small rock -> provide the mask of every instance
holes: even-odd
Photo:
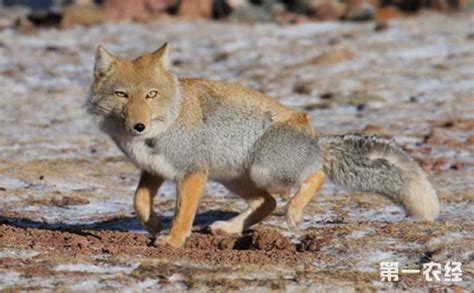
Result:
[[[320,239],[321,237],[315,234],[307,234],[302,236],[300,240],[300,244],[298,246],[297,250],[300,251],[316,252],[320,251],[322,247],[325,243]]]
[[[312,91],[311,84],[311,82],[305,81],[298,81],[294,86],[293,91],[298,94],[305,95],[310,95]]]
[[[388,29],[389,27],[388,23],[384,21],[380,22],[376,22],[374,29],[374,31],[378,32],[380,31],[384,31]]]
[[[431,145],[438,145],[442,143],[443,142],[443,138],[441,132],[440,133],[439,129],[433,129],[429,134],[424,137],[424,142]]]
[[[219,62],[226,61],[229,57],[229,53],[227,52],[219,52],[214,56],[214,60],[215,62]]]
[[[103,0],[103,5],[105,16],[108,20],[136,19],[143,19],[151,16],[165,11],[173,1],[171,0]]]
[[[335,95],[331,92],[328,92],[324,93],[320,95],[320,99],[324,100],[328,100],[333,98],[334,96]]]
[[[457,10],[460,11],[464,10],[468,7],[469,1],[470,0],[433,0],[432,3],[433,8],[437,9],[441,11],[448,12],[453,10]]]
[[[346,6],[338,1],[326,0],[320,1],[313,1],[309,11],[309,16],[316,18],[320,20],[333,20],[340,19],[344,14],[346,10]]]
[[[443,171],[449,169],[451,165],[447,159],[445,158],[439,158],[441,159],[437,159],[432,165],[431,169],[435,171]]]
[[[207,18],[212,18],[212,14],[213,0],[183,0],[179,6],[178,11],[178,15],[181,17],[192,19]]]
[[[235,245],[236,239],[231,238],[227,237],[228,238],[224,238],[219,241],[218,242],[217,246],[219,250],[229,250],[233,249],[234,245]]]
[[[324,53],[309,61],[311,64],[318,65],[332,65],[340,63],[346,61],[351,60],[355,57],[352,51],[348,49],[343,48],[341,49],[337,49]]]
[[[218,19],[222,19],[228,17],[232,12],[234,8],[231,4],[225,1],[214,1],[213,3],[212,10],[213,18]]]
[[[466,140],[466,144],[469,145],[474,145],[474,136],[469,136]]]
[[[378,9],[375,14],[374,18],[376,22],[385,22],[392,19],[400,16],[400,12],[398,8],[391,6],[390,7],[386,7]]]
[[[383,128],[383,127],[371,124],[367,124],[361,131],[362,134],[367,135],[376,135],[384,137],[392,137],[392,135]]]
[[[277,250],[287,250],[294,251],[295,247],[288,238],[284,237],[279,232],[272,230],[267,231],[256,231],[252,236],[252,245],[255,249],[260,250],[266,251]]]
[[[61,23],[61,27],[66,28],[71,27],[75,25],[89,26],[101,23],[105,20],[105,16],[104,12],[100,9],[94,6],[73,6],[66,8],[63,12]]]
[[[244,6],[235,8],[231,14],[230,19],[235,21],[242,22],[248,22],[252,23],[263,22],[269,22],[273,20],[273,18],[269,11],[262,7],[254,5]]]
[[[366,109],[367,105],[365,104],[360,104],[356,105],[356,109],[359,113],[360,112]]]
[[[464,147],[464,143],[460,141],[453,139],[446,139],[443,143],[443,145],[447,146],[451,148],[453,148],[460,149]]]
[[[347,0],[347,9],[344,15],[345,19],[356,21],[361,21],[373,19],[379,5],[379,0]]]

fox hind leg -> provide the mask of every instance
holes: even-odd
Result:
[[[140,222],[152,236],[154,236],[161,231],[161,222],[159,216],[157,216],[153,210],[153,199],[164,180],[161,177],[150,174],[146,172],[142,172],[140,180],[137,189],[135,193],[134,202],[134,207],[137,217]]]
[[[312,175],[305,180],[301,185],[298,191],[294,197],[290,201],[288,205],[287,214],[287,218],[288,226],[293,228],[297,226],[301,221],[305,207],[307,206],[313,197],[317,194],[324,183],[326,177],[325,173],[321,171],[318,171]]]
[[[217,221],[210,225],[210,229],[213,234],[221,232],[228,234],[240,234],[247,229],[261,221],[273,212],[276,207],[276,201],[272,195],[265,190],[258,188],[250,181],[243,182],[236,182],[224,185],[232,192],[246,200],[248,204],[248,208],[237,216],[227,221]]]

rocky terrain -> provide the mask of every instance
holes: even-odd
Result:
[[[473,289],[474,237],[474,23],[472,15],[423,13],[419,16],[395,18],[386,26],[376,29],[373,23],[313,22],[296,25],[219,23],[206,21],[186,22],[169,19],[146,24],[128,23],[105,24],[86,28],[28,30],[23,32],[7,29],[0,31],[0,262],[0,290],[38,290],[55,288],[68,291],[119,290],[233,289],[316,290],[332,292],[336,290],[391,289],[410,291],[447,288],[454,292]],[[241,83],[269,94],[289,106],[308,112],[316,128],[327,133],[359,132],[393,137],[421,164],[438,190],[442,204],[440,219],[431,225],[406,218],[402,210],[380,196],[348,192],[328,183],[310,205],[298,230],[288,230],[285,220],[285,201],[280,198],[278,210],[264,222],[240,237],[210,236],[204,228],[214,220],[228,218],[245,208],[245,204],[217,184],[209,183],[195,223],[195,231],[184,247],[175,251],[150,245],[150,239],[133,216],[132,199],[139,173],[121,154],[105,135],[99,132],[84,111],[83,104],[91,81],[94,52],[99,42],[122,57],[132,57],[157,48],[165,41],[171,42],[173,67],[180,76],[196,77]],[[445,264],[449,261],[462,262],[462,281],[425,281],[423,274],[401,274],[398,282],[381,282],[380,265],[382,261],[398,262],[400,269],[418,269],[430,261]],[[155,200],[155,210],[163,216],[166,230],[171,224],[175,197],[174,184],[165,183]]]

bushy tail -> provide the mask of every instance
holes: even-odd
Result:
[[[439,214],[439,200],[435,190],[418,164],[401,149],[394,141],[374,136],[343,135],[341,136],[320,136],[320,146],[323,151],[325,163],[324,170],[328,177],[335,182],[355,191],[374,192],[384,195],[404,207],[408,215],[432,222]]]

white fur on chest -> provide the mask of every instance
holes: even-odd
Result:
[[[117,140],[117,143],[122,150],[133,163],[139,168],[148,172],[160,175],[167,179],[172,180],[175,178],[178,172],[174,166],[170,162],[166,157],[161,154],[157,153],[152,153],[153,150],[145,144],[145,141],[141,140],[135,140]]]

